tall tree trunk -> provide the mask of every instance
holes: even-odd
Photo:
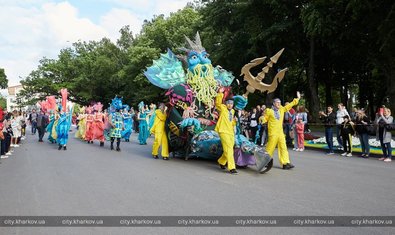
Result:
[[[310,93],[310,102],[309,100],[310,106],[310,113],[313,122],[316,122],[319,109],[319,101],[317,89],[317,83],[315,77],[315,63],[314,59],[315,49],[315,45],[314,36],[310,37],[310,48],[309,55],[308,76],[308,81]]]

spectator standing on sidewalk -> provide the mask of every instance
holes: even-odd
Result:
[[[338,144],[338,149],[343,149],[343,143],[340,132],[341,127],[344,121],[344,116],[349,116],[349,115],[343,103],[339,103],[338,105],[338,109],[336,113],[336,133]]]
[[[352,135],[356,134],[355,133],[354,127],[354,123],[353,123],[348,115],[347,115],[343,117],[344,122],[342,123],[340,133],[341,131],[342,141],[343,141],[344,153],[340,155],[350,157],[352,156]]]
[[[386,125],[389,124],[393,124],[393,116],[392,118],[390,109],[386,108],[381,108],[379,113],[377,115],[375,122],[378,126],[376,133],[376,139],[379,140],[382,148],[383,154],[384,156],[378,160],[382,160],[385,162],[391,162],[392,160],[392,151],[391,142],[392,136],[391,131],[387,130]]]
[[[356,111],[356,115],[355,122],[356,126],[355,128],[359,138],[361,145],[362,150],[362,154],[361,157],[366,158],[368,158],[370,153],[369,138],[367,127],[370,123],[370,119],[365,114],[364,110],[358,110]]]
[[[320,118],[323,122],[325,127],[325,136],[328,147],[329,150],[327,154],[329,155],[333,155],[334,154],[333,145],[333,128],[336,124],[336,115],[333,111],[333,107],[332,106],[328,106],[327,108],[327,112],[325,114],[323,111],[319,112]]]

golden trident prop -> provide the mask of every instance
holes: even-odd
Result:
[[[241,74],[240,76],[244,75],[244,80],[248,82],[247,90],[244,96],[247,97],[249,93],[254,93],[256,89],[262,92],[268,91],[266,92],[270,93],[275,91],[278,85],[282,80],[284,78],[285,74],[288,70],[288,68],[283,69],[276,74],[271,84],[266,84],[261,82],[270,69],[277,61],[281,55],[285,48],[283,48],[273,56],[267,64],[257,76],[255,77],[251,74],[250,69],[258,65],[263,63],[266,57],[258,58],[254,59],[249,63],[243,66],[241,70]]]

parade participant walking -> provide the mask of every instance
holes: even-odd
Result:
[[[392,149],[391,145],[392,135],[390,130],[387,130],[386,126],[389,124],[393,124],[393,116],[392,118],[390,109],[386,108],[381,108],[382,112],[381,110],[377,115],[375,122],[378,126],[376,133],[376,139],[379,140],[382,148],[383,153],[383,157],[378,160],[382,160],[385,162],[391,162],[392,160]]]
[[[223,150],[223,154],[218,160],[219,165],[224,170],[227,164],[228,171],[232,174],[237,174],[234,158],[234,151],[233,151],[235,139],[234,128],[236,124],[234,117],[234,113],[233,106],[234,104],[232,99],[225,100],[226,106],[222,102],[224,96],[223,92],[224,88],[220,88],[215,101],[215,106],[220,115],[216,124],[215,131],[219,134]]]
[[[332,155],[334,154],[333,145],[333,128],[336,124],[336,115],[333,111],[333,107],[332,106],[328,106],[327,108],[327,112],[325,113],[321,111],[320,113],[319,111],[320,119],[324,122],[325,130],[325,136],[328,147],[328,155]]]
[[[50,141],[52,143],[56,143],[56,139],[53,137],[52,132],[53,127],[55,122],[55,115],[53,110],[50,110],[49,121],[49,123],[46,128],[46,132],[48,132],[48,141]]]
[[[144,106],[144,102],[140,102],[138,106],[139,106],[139,111],[138,118],[137,118],[139,122],[139,134],[138,138],[140,145],[145,145],[147,144],[146,141],[148,137],[148,124],[146,118],[149,111],[150,110],[146,110]]]
[[[93,143],[93,123],[94,121],[93,108],[94,107],[90,106],[86,108],[87,115],[86,116],[86,124],[85,137],[85,141],[87,141],[87,143]]]
[[[68,135],[71,123],[71,114],[66,112],[65,111],[61,109],[60,112],[60,114],[56,128],[57,137],[57,141],[58,145],[59,145],[58,150],[61,150],[63,146],[64,151],[65,150],[67,149]]]
[[[129,112],[129,107],[127,107],[123,110],[122,114],[124,122],[124,126],[125,128],[122,132],[122,138],[126,141],[124,142],[129,142],[130,136],[132,132],[132,127],[133,123],[132,116]]]
[[[265,120],[268,124],[268,128],[269,138],[267,145],[266,150],[271,157],[277,145],[279,153],[278,155],[280,163],[283,167],[283,169],[287,170],[292,168],[295,166],[290,163],[289,156],[286,145],[285,138],[283,130],[283,123],[284,113],[290,110],[294,106],[298,104],[300,98],[300,94],[301,93],[297,92],[297,97],[292,102],[285,106],[281,106],[281,100],[277,98],[273,100],[273,104],[272,108],[267,108],[265,112]]]
[[[168,160],[169,156],[168,141],[165,129],[165,122],[167,117],[166,110],[167,112],[167,108],[162,102],[159,106],[159,107],[160,108],[155,111],[155,117],[153,125],[150,131],[154,136],[155,137],[152,149],[152,154],[155,159],[157,159],[158,155],[159,147],[162,146],[161,153],[163,160]]]
[[[109,123],[111,127],[110,134],[110,138],[111,144],[110,149],[113,150],[114,148],[113,144],[116,138],[117,142],[116,145],[117,143],[116,151],[121,151],[120,146],[121,137],[122,137],[121,133],[124,128],[123,120],[122,116],[120,112],[120,109],[116,109],[116,111],[115,112],[110,114],[109,119]]]
[[[92,140],[97,140],[100,142],[100,146],[103,147],[104,145],[105,138],[104,135],[104,115],[102,112],[103,105],[99,102],[93,106],[95,113],[93,116],[92,131]]]

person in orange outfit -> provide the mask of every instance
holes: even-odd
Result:
[[[295,166],[290,163],[289,156],[286,144],[285,136],[283,130],[283,121],[285,112],[289,111],[292,107],[298,104],[300,98],[300,94],[301,93],[297,92],[297,97],[293,101],[288,104],[284,106],[281,105],[281,100],[277,98],[273,100],[273,104],[272,108],[267,108],[265,112],[264,121],[266,123],[268,123],[269,140],[266,147],[266,150],[271,157],[277,145],[278,148],[278,153],[280,164],[282,165],[283,169],[287,170],[292,168]]]
[[[167,117],[166,112],[167,108],[162,102],[159,106],[159,107],[160,108],[155,111],[155,116],[154,123],[151,129],[150,128],[150,132],[154,134],[154,141],[152,150],[152,154],[155,159],[159,158],[158,157],[159,147],[162,146],[161,153],[163,160],[168,160],[169,158],[169,154],[168,141],[165,129],[165,122]]]
[[[216,97],[215,104],[216,108],[219,113],[218,121],[214,130],[219,133],[220,138],[223,149],[223,154],[218,160],[219,165],[224,170],[227,164],[228,171],[232,174],[239,174],[236,170],[234,158],[234,149],[233,151],[235,139],[234,129],[236,122],[234,116],[235,111],[233,109],[234,104],[232,99],[225,100],[226,106],[222,102],[224,96],[223,92],[223,88],[220,88],[219,92]]]

